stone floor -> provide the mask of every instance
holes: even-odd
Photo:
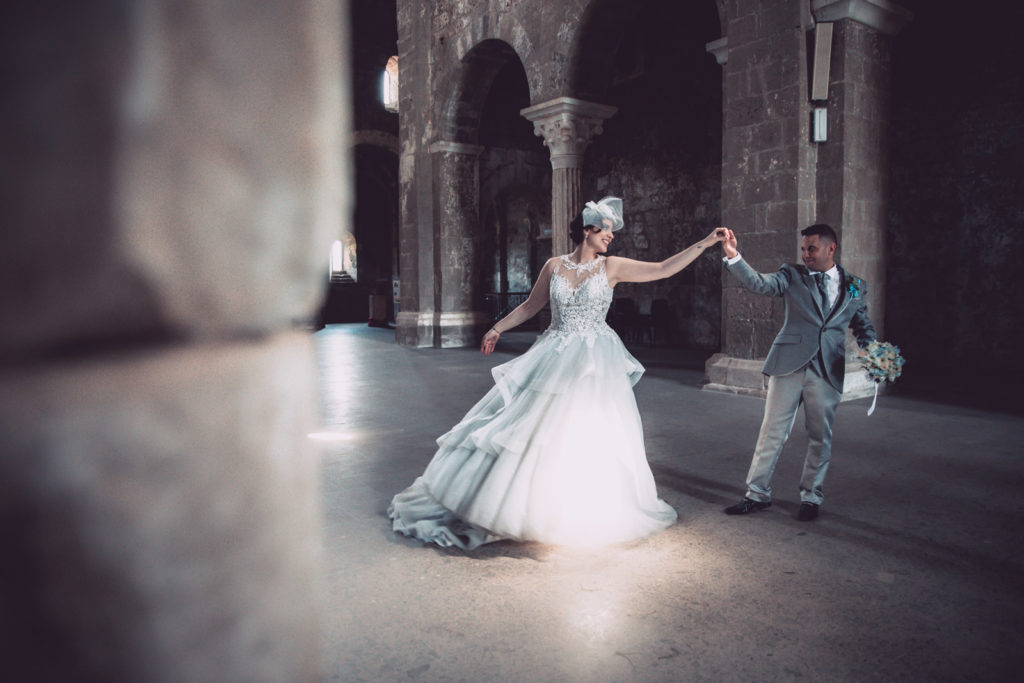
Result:
[[[661,496],[679,511],[680,522],[657,536],[631,544],[587,550],[502,542],[468,553],[423,546],[391,532],[385,512],[390,497],[413,481],[433,455],[433,439],[448,429],[491,385],[489,369],[523,351],[535,335],[513,332],[489,359],[473,350],[408,349],[394,345],[392,330],[338,324],[316,332],[322,382],[323,430],[311,436],[322,446],[328,681],[777,681],[1020,680],[1024,666],[1024,498],[1023,417],[892,392],[882,398],[874,416],[866,416],[867,399],[841,404],[826,502],[816,523],[796,522],[797,484],[805,441],[799,420],[775,474],[776,504],[767,512],[739,518],[722,515],[723,506],[738,501],[764,404],[760,399],[700,391],[701,354],[667,349],[637,349],[648,371],[636,388],[648,453]]]

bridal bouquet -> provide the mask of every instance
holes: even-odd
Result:
[[[900,376],[906,360],[901,356],[899,347],[887,342],[880,342],[876,340],[869,343],[867,347],[860,349],[859,358],[861,365],[871,380],[877,384],[886,381],[892,382]]]
[[[862,367],[869,377],[875,384],[875,396],[867,414],[871,415],[874,411],[877,399],[878,387],[882,382],[894,382],[901,374],[905,361],[900,352],[899,347],[887,342],[880,342],[876,340],[871,342],[859,351],[859,359]]]

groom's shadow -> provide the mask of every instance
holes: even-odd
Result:
[[[785,524],[804,533],[829,539],[893,557],[912,564],[925,562],[932,567],[940,567],[969,581],[978,581],[978,571],[988,574],[994,579],[1013,587],[1019,594],[1024,595],[1024,584],[1017,579],[1024,571],[1024,556],[1020,553],[989,555],[967,548],[909,533],[897,522],[893,525],[881,525],[861,520],[829,510],[813,523],[801,522],[796,519],[800,501],[776,501],[768,511],[756,513],[757,521],[763,523]],[[662,464],[651,464],[660,489],[670,489],[679,493],[720,507],[735,502],[735,487],[718,481],[693,475]]]

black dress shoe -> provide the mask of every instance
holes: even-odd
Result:
[[[736,504],[724,509],[724,513],[731,515],[739,515],[764,510],[771,506],[771,502],[762,502],[753,500],[745,497],[743,500]]]
[[[800,521],[814,521],[818,516],[819,510],[819,506],[820,505],[808,502],[802,502],[799,508],[797,519]]]

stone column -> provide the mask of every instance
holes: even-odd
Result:
[[[814,144],[810,139],[811,110],[806,32],[813,26],[803,6],[792,5],[790,18],[783,15],[780,5],[766,9],[754,1],[739,2],[729,20],[727,44],[717,40],[707,46],[724,65],[723,222],[738,232],[742,255],[756,269],[770,273],[786,262],[799,260],[800,229],[816,222],[828,222],[838,230],[842,244],[841,263],[869,281],[872,320],[882,323],[884,288],[884,242],[880,226],[884,210],[884,138],[880,127],[887,89],[887,49],[870,36],[905,14],[886,0],[815,0],[815,19],[840,21],[840,39],[833,46],[828,141]],[[783,320],[784,308],[781,300],[754,295],[741,288],[731,276],[723,275],[723,350],[707,362],[707,389],[763,395],[767,384],[759,369]],[[859,385],[862,376],[851,354],[844,399],[858,398],[869,387]],[[875,21],[876,29],[863,24]]]
[[[319,458],[307,435],[317,425],[316,367],[312,335],[295,322],[313,320],[326,286],[329,245],[344,228],[351,183],[341,135],[350,126],[347,99],[347,2],[253,0],[243,4],[142,0],[134,3],[64,4],[58,19],[48,7],[24,3],[0,22],[0,61],[9,65],[1,123],[5,253],[0,310],[0,623],[5,677],[25,681],[312,681],[326,678],[320,666],[322,590]]]
[[[439,256],[436,252],[433,201],[434,192],[433,157],[424,141],[432,138],[430,126],[433,114],[418,103],[433,101],[433,74],[431,5],[413,0],[398,0],[397,5],[400,91],[399,96],[399,218],[400,310],[396,317],[396,343],[416,347],[433,346],[435,342],[435,271]]]
[[[736,231],[744,257],[756,270],[775,271],[781,263],[794,261],[798,257],[799,229],[813,222],[813,147],[809,140],[809,108],[807,84],[807,45],[801,3],[762,3],[755,0],[738,0],[729,14],[726,37],[706,45],[723,68],[722,223]],[[708,360],[706,389],[763,395],[766,387],[760,367],[783,320],[782,301],[749,293],[727,274],[722,274],[722,351]]]
[[[535,134],[543,139],[550,152],[552,169],[552,246],[553,256],[572,251],[567,227],[582,207],[581,189],[582,157],[593,137],[603,132],[602,124],[618,110],[614,107],[580,100],[569,97],[561,97],[520,110],[523,116],[534,123]]]
[[[889,155],[890,56],[892,39],[910,19],[910,12],[883,0],[817,0],[811,5],[817,21],[835,23],[827,104],[828,140],[818,144],[817,181],[817,221],[828,223],[839,229],[841,242],[839,260],[844,267],[869,282],[868,309],[880,337],[884,339],[886,251],[886,226]],[[872,393],[874,386],[860,370],[856,359],[857,345],[850,333],[847,341],[848,363],[844,398],[854,398]]]
[[[433,223],[435,232],[436,256],[433,323],[434,329],[434,345],[444,348],[474,346],[490,321],[487,313],[479,309],[481,256],[479,249],[481,227],[479,217],[479,155],[484,149],[478,145],[443,141],[432,143],[429,149],[432,156],[435,182],[435,213]]]

